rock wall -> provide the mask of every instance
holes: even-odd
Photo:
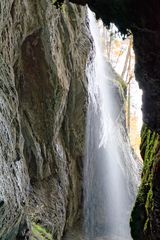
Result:
[[[86,87],[87,83],[84,71],[90,46],[90,41],[86,21],[86,9],[68,4],[61,6],[62,0],[54,1],[57,5],[61,5],[60,9],[56,9],[51,0],[0,0],[0,88],[1,92],[0,99],[0,127],[1,133],[0,140],[0,239],[7,240],[24,239],[24,235],[30,235],[30,224],[28,218],[32,220],[33,238],[42,232],[38,224],[43,225],[51,234],[53,239],[60,239],[64,232],[72,227],[74,223],[80,219],[81,211],[81,175],[84,141],[84,133],[86,105]],[[159,15],[160,7],[159,0],[140,1],[136,0],[125,0],[121,1],[111,0],[98,0],[92,1],[88,0],[71,0],[82,5],[87,3],[96,12],[97,16],[102,18],[106,25],[112,22],[116,23],[122,33],[126,34],[128,29],[132,30],[134,37],[134,46],[136,57],[136,66],[135,70],[140,86],[143,90],[143,106],[144,120],[151,132],[148,134],[156,136],[160,131],[160,93],[159,81],[160,77],[159,65],[160,61],[159,54],[160,49],[159,40],[160,26]],[[156,156],[149,155],[149,165],[144,154],[144,160],[147,166],[143,171],[142,184],[132,216],[132,232],[134,239],[137,239],[137,232],[136,228],[139,224],[139,234],[146,239],[158,239],[160,230],[159,181],[159,150],[156,150]],[[145,185],[149,186],[143,195],[143,199],[139,200]],[[134,215],[140,204],[141,209],[136,217]],[[150,137],[145,148],[150,145]]]
[[[160,134],[160,72],[159,68],[160,62],[160,20],[159,16],[160,10],[160,2],[157,0],[140,1],[136,0],[124,0],[120,1],[114,0],[70,0],[71,2],[83,5],[88,4],[91,9],[96,13],[97,18],[101,18],[107,26],[112,22],[116,24],[116,25],[124,36],[129,33],[128,29],[132,31],[134,40],[134,48],[136,59],[135,71],[136,77],[140,87],[143,91],[143,107],[142,105],[144,123],[147,125],[149,136]],[[159,185],[159,177],[160,173],[159,162],[159,155],[152,156],[146,157],[142,152],[142,157],[144,157],[144,168],[142,178],[142,183],[135,207],[133,211],[131,223],[133,238],[138,239],[154,240],[160,238],[160,213],[159,198],[160,194]],[[152,139],[150,139],[146,143],[145,151],[152,146]],[[58,0],[55,2],[63,2],[63,0]],[[157,153],[159,150],[159,144],[157,147]],[[154,203],[152,207],[151,206],[150,202]],[[143,143],[143,137],[142,139],[142,145]],[[147,170],[145,169],[147,164]],[[150,180],[147,180],[148,176]],[[150,207],[148,209],[148,203]],[[144,128],[142,132],[143,134]]]
[[[1,133],[0,152],[1,156],[0,167],[0,239],[5,240],[26,239],[27,236],[31,236],[30,227],[30,220],[32,220],[32,238],[37,239],[41,231],[39,223],[51,233],[53,239],[60,239],[64,231],[72,227],[74,223],[80,219],[81,211],[81,173],[84,143],[85,125],[85,117],[87,97],[86,90],[87,83],[84,71],[90,47],[90,35],[86,23],[86,8],[77,7],[70,4],[65,4],[58,10],[50,0],[11,0],[5,1],[1,0],[0,5],[0,86],[1,91],[0,102],[0,129]]]
[[[160,144],[159,135],[155,131],[151,131],[146,124],[142,127],[142,131],[141,135],[142,137],[141,146],[141,154],[144,160],[144,166],[142,174],[142,181],[137,198],[135,205],[133,209],[131,220],[131,226],[133,239],[141,240],[146,239],[146,240],[159,239],[160,233],[160,203],[159,198],[160,200],[159,173],[160,156],[159,154]]]
[[[96,13],[97,18],[101,18],[108,27],[110,23],[115,23],[118,28],[125,38],[125,34],[130,34],[130,30],[133,34],[134,42],[134,48],[136,59],[135,72],[137,80],[139,84],[143,91],[143,113],[144,121],[152,130],[156,130],[160,134],[160,83],[160,73],[159,69],[160,59],[159,55],[160,49],[160,22],[159,18],[160,6],[160,2],[157,0],[148,0],[147,2],[143,0],[140,1],[136,0],[120,0],[122,1],[112,0],[70,0],[71,2],[83,5],[88,4],[91,9]],[[58,0],[55,2],[63,2],[62,0]]]

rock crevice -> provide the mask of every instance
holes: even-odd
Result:
[[[0,87],[1,93],[0,102],[1,114],[0,129],[1,133],[0,152],[1,157],[0,166],[0,239],[5,240],[25,239],[25,236],[30,235],[30,221],[33,222],[33,231],[36,235],[40,229],[39,224],[47,229],[52,235],[53,239],[61,239],[64,231],[71,227],[80,218],[82,193],[81,184],[81,168],[84,146],[85,124],[85,117],[87,97],[86,90],[87,84],[85,72],[85,68],[91,44],[89,31],[87,25],[86,8],[66,4],[60,9],[56,9],[50,0],[32,1],[28,0],[0,1],[0,31],[1,35],[0,42]]]

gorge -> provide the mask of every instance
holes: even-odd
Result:
[[[0,240],[51,240],[81,240],[108,239],[123,240],[128,239],[139,240],[158,240],[160,235],[160,228],[159,133],[160,118],[159,53],[159,19],[160,5],[158,0],[151,1],[123,0],[73,0],[69,2],[45,0],[0,0],[0,7],[0,100],[0,205]],[[108,26],[111,22],[115,23],[121,33],[125,35],[132,31],[136,58],[135,72],[137,80],[143,92],[143,119],[144,123],[141,134],[141,154],[144,161],[144,166],[141,178],[141,184],[136,194],[138,170],[128,140],[125,125],[123,104],[125,92],[116,74],[108,63],[104,60],[100,49],[97,45],[96,32],[93,28],[93,17],[89,15],[86,4],[96,13],[96,17],[101,19]],[[91,165],[91,159],[88,154],[93,156]],[[130,233],[129,220],[131,227],[131,236]],[[114,83],[107,80],[112,79]]]
[[[120,84],[116,79],[116,74],[114,74],[111,66],[106,61],[104,57],[100,42],[100,36],[96,20],[92,12],[88,10],[90,30],[92,35],[95,48],[95,53],[91,53],[94,57],[92,65],[90,62],[87,70],[88,82],[89,101],[87,119],[87,130],[86,155],[84,159],[84,208],[85,230],[85,239],[95,239],[99,235],[104,240],[106,236],[110,239],[131,239],[130,232],[129,221],[132,207],[135,200],[136,193],[136,189],[138,185],[138,167],[131,150],[125,128],[122,122],[122,113],[124,110],[124,100],[121,95],[118,100],[114,97],[120,95]],[[118,109],[114,108],[119,105]]]

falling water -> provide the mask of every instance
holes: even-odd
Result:
[[[92,12],[88,10],[89,23],[90,29],[93,39],[94,49],[91,54],[87,69],[88,85],[89,99],[87,119],[86,148],[86,154],[84,164],[84,214],[85,222],[84,226],[85,232],[85,240],[104,239],[127,240],[131,239],[130,232],[129,221],[131,210],[135,197],[138,180],[136,173],[137,167],[130,148],[124,127],[117,114],[115,99],[113,95],[113,89],[115,89],[115,84],[113,84],[114,75],[109,64],[108,64],[103,56],[103,52],[100,45],[100,37],[95,18]]]

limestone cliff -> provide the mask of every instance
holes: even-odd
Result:
[[[0,88],[1,92],[0,99],[0,140],[0,152],[1,156],[0,167],[0,240],[22,240],[31,235],[30,228],[32,228],[32,239],[52,239],[59,240],[65,231],[69,230],[81,217],[81,210],[82,194],[81,173],[84,142],[86,105],[87,99],[86,89],[87,83],[84,71],[90,47],[90,36],[86,22],[86,8],[79,7],[69,4],[61,5],[59,9],[54,6],[51,0],[0,0]],[[97,15],[103,19],[105,23],[115,22],[121,32],[126,33],[126,29],[131,29],[134,35],[134,47],[136,55],[136,76],[144,92],[143,97],[143,104],[144,120],[147,125],[142,143],[144,143],[143,154],[145,161],[145,167],[143,172],[142,183],[132,216],[132,234],[135,239],[155,240],[159,238],[160,227],[159,184],[159,157],[157,141],[158,135],[153,130],[160,132],[160,108],[159,65],[160,61],[159,54],[160,45],[159,36],[159,12],[160,6],[158,0],[149,0],[145,5],[145,1],[129,0],[118,1],[114,0],[71,0],[84,5],[87,2]],[[156,151],[150,151],[152,147]],[[63,3],[62,0],[56,2]]]
[[[154,240],[160,238],[160,216],[159,195],[160,197],[159,180],[160,171],[159,164],[159,154],[155,156],[150,148],[153,144],[154,140],[151,136],[157,136],[160,132],[160,67],[159,69],[160,61],[160,20],[159,16],[160,10],[160,4],[159,0],[147,0],[149,1],[141,0],[142,1],[134,0],[120,0],[122,1],[114,0],[69,0],[72,2],[83,5],[88,4],[91,9],[96,13],[97,18],[101,18],[107,26],[112,22],[116,24],[120,31],[125,35],[132,31],[134,40],[134,48],[136,59],[135,71],[136,77],[140,87],[143,91],[143,104],[142,108],[143,112],[143,119],[148,129],[146,133],[147,135],[145,139],[148,139],[145,146],[146,155],[142,154],[144,158],[144,168],[142,178],[142,184],[133,213],[131,222],[132,224],[132,233],[134,239],[139,239]],[[56,2],[62,3],[64,0],[57,0]],[[158,144],[156,152],[160,151]],[[150,203],[154,203],[152,207],[151,207]],[[142,137],[142,145],[144,140]],[[150,149],[148,154],[148,148]],[[148,203],[150,207],[148,208]]]
[[[25,239],[25,235],[30,235],[30,220],[32,220],[33,240],[47,233],[39,224],[45,227],[50,233],[46,239],[60,239],[64,231],[69,228],[80,218],[81,210],[81,172],[84,142],[86,101],[87,101],[85,68],[90,46],[89,32],[86,23],[86,8],[77,7],[70,4],[65,4],[58,10],[50,0],[11,0],[5,1],[1,0],[0,5],[0,87],[1,91],[0,102],[0,126],[1,136],[0,151],[1,155],[0,168],[0,239],[4,240]]]

